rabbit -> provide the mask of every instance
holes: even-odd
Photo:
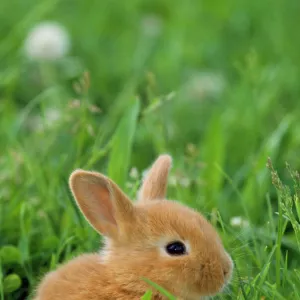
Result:
[[[80,210],[93,228],[103,236],[105,245],[100,253],[84,254],[60,266],[56,270],[49,273],[42,279],[35,292],[35,300],[103,300],[108,299],[131,300],[140,299],[148,289],[153,291],[152,299],[162,300],[166,298],[144,280],[144,277],[159,285],[179,299],[186,300],[197,300],[218,294],[231,280],[233,269],[233,262],[230,256],[225,250],[220,238],[213,226],[198,212],[176,201],[166,199],[167,181],[173,158],[168,154],[160,154],[153,164],[145,178],[138,193],[137,201],[133,203],[117,184],[102,174],[90,171],[76,170],[70,175],[69,184],[73,196]]]

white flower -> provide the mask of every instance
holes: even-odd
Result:
[[[177,178],[174,176],[170,176],[169,179],[169,185],[172,186],[176,186],[177,184]]]
[[[70,46],[70,40],[68,32],[60,24],[53,22],[44,22],[39,24],[32,28],[27,37],[25,41],[24,48],[26,54],[30,59],[39,60],[55,60],[61,58],[66,55],[69,50]]]
[[[249,226],[249,222],[241,217],[242,216],[234,216],[236,217],[231,218],[230,223],[232,227],[247,227]]]
[[[208,72],[198,72],[194,74],[188,82],[186,86],[186,90],[189,96],[193,98],[204,99],[202,98],[208,97],[212,97],[219,96],[223,91],[225,87],[225,83],[224,79],[221,75],[214,72],[210,72],[206,71]]]
[[[189,178],[181,176],[183,175],[170,175],[168,181],[170,186],[174,186],[174,187],[178,185],[178,184],[183,187],[186,188],[188,188],[191,184],[191,180]]]
[[[139,173],[136,167],[133,167],[130,171],[129,176],[133,179],[137,179],[139,177]]]
[[[151,37],[155,37],[159,36],[162,30],[162,21],[158,16],[149,14],[151,15],[146,15],[142,20],[141,28],[142,28],[143,33],[147,36]]]
[[[183,177],[179,179],[179,184],[183,187],[187,188],[189,187],[191,183],[190,179],[186,177]]]
[[[32,131],[33,130],[34,130],[38,132],[42,132],[47,128],[49,129],[62,119],[62,112],[54,108],[49,108],[45,111],[44,116],[38,115],[37,115],[33,117],[29,120],[28,124]]]
[[[60,110],[53,108],[48,108],[45,113],[45,117],[47,122],[49,126],[54,123],[60,119],[62,115]]]

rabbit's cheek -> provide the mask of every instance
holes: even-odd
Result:
[[[213,295],[219,292],[223,289],[225,283],[224,278],[222,266],[216,261],[217,262],[212,262],[204,264],[199,264],[199,268],[195,268],[195,287],[199,294],[207,296],[209,295]]]

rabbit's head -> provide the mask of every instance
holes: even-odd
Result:
[[[145,277],[158,284],[178,297],[185,299],[199,299],[199,297],[213,295],[221,291],[231,278],[233,266],[232,260],[224,248],[218,234],[209,222],[200,214],[194,210],[175,201],[165,199],[168,175],[171,164],[171,156],[162,154],[155,162],[146,177],[139,192],[137,202],[133,203],[112,180],[99,173],[77,170],[73,172],[70,178],[70,187],[80,209],[92,226],[105,237],[105,246],[102,252],[101,259],[114,272],[116,280],[125,285],[129,289],[135,289],[143,284],[142,277]]]

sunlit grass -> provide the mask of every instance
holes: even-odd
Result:
[[[221,1],[126,1],[116,3],[112,1],[39,1],[27,0],[23,2],[5,0],[0,3],[0,33],[3,38],[0,46],[0,300],[24,299],[31,293],[41,277],[60,263],[84,252],[97,250],[101,245],[101,239],[87,223],[78,211],[70,194],[67,182],[69,175],[76,168],[91,169],[105,173],[115,181],[134,199],[143,172],[158,154],[168,152],[174,157],[174,164],[170,177],[168,195],[203,212],[218,230],[235,263],[235,270],[232,282],[219,299],[300,299],[299,175],[295,170],[299,170],[300,126],[299,82],[300,42],[297,31],[299,24],[297,1],[282,2],[234,1],[227,4]],[[62,23],[69,32],[72,47],[70,53],[55,62],[39,62],[27,59],[22,46],[30,30],[38,21],[52,19]],[[131,176],[131,168],[136,168],[138,176]],[[274,166],[267,162],[270,156]],[[292,167],[286,168],[287,161]]]

